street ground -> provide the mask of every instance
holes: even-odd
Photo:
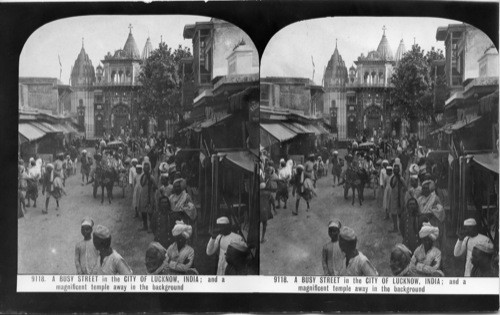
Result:
[[[40,186],[37,208],[27,208],[27,216],[18,220],[18,274],[77,274],[74,262],[75,244],[83,239],[80,230],[81,222],[84,217],[89,216],[94,220],[95,225],[104,225],[110,229],[112,237],[111,247],[123,256],[135,274],[146,274],[145,261],[145,252],[149,243],[153,240],[153,234],[138,230],[142,227],[142,220],[134,217],[135,213],[131,206],[131,189],[127,189],[125,198],[123,198],[121,188],[115,187],[113,191],[113,200],[110,206],[106,197],[103,204],[100,203],[100,188],[98,192],[98,198],[93,198],[91,185],[82,186],[81,182],[80,165],[77,166],[77,174],[67,179],[65,188],[67,193],[60,201],[60,211],[55,210],[55,201],[51,199],[47,216],[42,214],[42,209],[45,205],[45,196],[42,196]],[[205,253],[208,236],[203,234],[198,236],[198,240],[191,245],[195,250],[195,260],[194,264],[200,274],[213,274],[216,269],[216,256],[207,257]]]
[[[292,216],[292,210],[295,206],[295,200],[290,193],[287,209],[278,209],[278,214],[268,221],[266,236],[267,241],[261,245],[260,266],[260,273],[264,275],[323,275],[321,259],[323,245],[330,241],[328,234],[328,224],[331,219],[336,218],[340,220],[343,226],[349,226],[356,232],[358,240],[358,250],[368,257],[381,276],[392,276],[389,264],[391,250],[395,244],[403,242],[400,234],[387,232],[392,229],[392,220],[384,220],[385,214],[378,206],[372,189],[365,189],[364,193],[365,201],[360,207],[357,197],[353,207],[352,203],[352,193],[349,194],[349,200],[345,200],[343,196],[343,187],[333,187],[332,175],[318,179],[316,189],[317,195],[310,203],[311,209],[306,211],[306,202],[301,199],[298,216]],[[464,259],[453,258],[453,246],[456,239],[452,237],[447,239],[446,246],[442,250],[446,267],[446,276],[457,276],[464,273],[459,269]],[[345,156],[345,149],[339,153],[340,158]]]

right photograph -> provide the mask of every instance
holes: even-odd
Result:
[[[498,277],[499,186],[498,131],[498,49],[487,35],[478,28],[458,21],[432,18],[362,17],[342,17],[307,20],[292,24],[279,31],[269,42],[261,58],[260,88],[260,275],[476,277]]]

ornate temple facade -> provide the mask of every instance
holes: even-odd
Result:
[[[335,120],[339,140],[352,139],[363,135],[367,137],[377,137],[394,131],[399,134],[402,123],[393,117],[388,107],[390,100],[391,78],[395,67],[405,52],[404,43],[402,39],[395,55],[393,53],[386,36],[384,26],[382,38],[376,50],[369,51],[366,56],[362,53],[348,71],[336,45],[335,50],[326,68],[323,80],[325,91],[324,103],[325,113]]]
[[[95,69],[89,57],[85,51],[83,43],[81,50],[76,60],[71,73],[71,85],[73,92],[71,102],[71,110],[79,116],[79,121],[82,121],[85,127],[85,134],[88,139],[102,137],[104,133],[118,135],[124,132],[142,129],[144,133],[148,131],[150,118],[140,112],[137,90],[140,85],[138,78],[143,61],[148,58],[152,50],[150,39],[147,40],[141,55],[132,33],[132,26],[123,49],[116,50],[113,54],[109,52]]]

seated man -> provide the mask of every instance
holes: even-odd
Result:
[[[195,253],[193,248],[187,244],[187,241],[190,237],[192,233],[192,227],[181,221],[177,221],[172,231],[173,236],[175,241],[168,248],[166,254],[167,270],[167,274],[198,274],[197,269],[192,268]]]
[[[390,267],[392,272],[394,276],[417,276],[416,270],[414,269],[410,263],[412,257],[412,253],[405,245],[401,244],[396,244],[394,248],[392,249],[390,259]]]
[[[410,268],[414,268],[419,276],[444,276],[443,272],[440,270],[441,264],[441,251],[433,245],[439,235],[439,228],[432,226],[429,222],[424,222],[421,229],[420,228],[419,236],[422,241],[422,243],[415,251],[410,263],[411,264]]]
[[[166,254],[167,250],[158,242],[151,242],[148,247],[146,251],[145,263],[146,265],[147,273],[153,275],[164,275],[168,274],[168,269],[165,263],[166,259]]]

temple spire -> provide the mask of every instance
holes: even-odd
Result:
[[[84,49],[84,37],[82,37],[82,49]]]
[[[385,35],[386,28],[385,24],[382,29],[383,31],[383,35]]]
[[[132,33],[132,29],[133,27],[131,23],[130,23],[128,27],[130,31],[129,32],[131,35]]]

